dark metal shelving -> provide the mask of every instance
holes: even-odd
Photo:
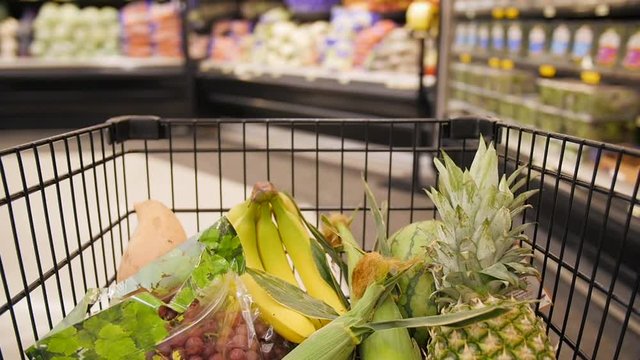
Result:
[[[550,60],[522,58],[512,58],[506,57],[514,61],[515,68],[532,71],[537,73],[540,66],[545,65],[551,65],[557,70],[556,77],[569,77],[580,78],[580,73],[584,70],[565,62],[561,62]],[[623,69],[596,67],[591,70],[599,73],[603,82],[615,84],[624,84],[637,87],[640,83],[640,72],[627,71]],[[469,53],[473,62],[478,63],[487,64],[490,59],[495,56],[483,54]],[[454,55],[460,56],[464,52],[457,52]]]
[[[527,2],[527,5],[501,7],[497,8],[467,9],[456,9],[455,13],[455,17],[459,19],[494,19],[496,14],[495,9],[499,13],[505,14],[501,18],[509,19],[506,13],[515,11],[516,16],[513,18],[522,19],[540,19],[544,18],[555,19],[577,19],[614,18],[618,19],[633,18],[640,16],[640,1],[630,0],[625,2],[614,2],[598,1],[600,2],[576,1],[575,3],[556,6],[551,2],[546,4],[542,1],[538,2]]]

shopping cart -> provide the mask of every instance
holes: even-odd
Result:
[[[99,125],[27,144],[0,152],[0,180],[4,194],[0,199],[0,222],[2,238],[0,242],[0,359],[24,358],[22,351],[60,322],[89,289],[111,285],[120,256],[137,224],[132,204],[150,197],[162,201],[176,212],[190,234],[207,227],[232,206],[245,198],[254,182],[267,179],[296,197],[309,219],[317,223],[319,214],[330,211],[357,212],[352,228],[365,247],[370,248],[376,230],[368,210],[361,177],[366,179],[379,199],[387,202],[389,232],[416,220],[433,218],[437,213],[421,189],[436,184],[431,159],[444,149],[462,164],[471,161],[480,134],[498,143],[502,172],[509,172],[520,165],[527,165],[527,189],[541,189],[524,216],[537,224],[530,229],[530,243],[521,245],[534,248],[533,260],[541,272],[541,285],[534,289],[537,296],[548,295],[555,305],[549,307],[537,306],[561,358],[640,359],[640,264],[640,225],[638,199],[640,151],[512,125],[486,119],[428,120],[232,120],[228,119],[174,120],[145,117],[122,117]]]

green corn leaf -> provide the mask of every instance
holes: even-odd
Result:
[[[397,328],[406,328],[429,327],[441,326],[456,327],[463,327],[478,322],[487,320],[501,315],[509,311],[515,305],[510,303],[508,305],[502,306],[491,305],[480,308],[452,313],[431,316],[411,318],[370,323],[368,327],[375,331]]]
[[[246,270],[265,291],[279,303],[303,315],[314,318],[320,319],[333,320],[339,316],[330,306],[323,302],[312,297],[297,287],[267,273],[257,269],[247,268]]]
[[[344,306],[348,308],[348,301],[344,295],[337,280],[334,275],[329,263],[327,260],[326,253],[323,248],[319,241],[314,238],[310,238],[310,244],[314,260],[322,278],[333,288],[340,298]]]
[[[376,224],[377,235],[376,242],[374,246],[374,250],[379,252],[383,256],[387,257],[391,256],[391,251],[386,234],[387,232],[386,224],[384,219],[386,214],[384,214],[384,210],[379,208],[373,192],[363,177],[362,179],[364,186],[366,194],[367,199],[371,204],[372,213]]]

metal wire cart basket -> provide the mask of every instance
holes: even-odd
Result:
[[[423,120],[173,120],[148,117],[122,117],[100,125],[27,144],[0,152],[0,224],[2,231],[0,258],[0,359],[25,358],[22,351],[57,324],[91,288],[105,287],[114,281],[117,263],[136,224],[133,204],[151,197],[165,203],[178,214],[188,233],[195,233],[211,224],[228,209],[245,198],[254,182],[267,179],[296,197],[309,219],[316,222],[320,213],[332,211],[352,212],[359,209],[352,228],[367,249],[372,246],[375,229],[369,214],[361,177],[366,179],[379,199],[389,204],[387,223],[390,231],[417,220],[434,218],[436,211],[421,188],[436,185],[431,159],[444,149],[461,164],[471,161],[480,135],[497,143],[503,172],[510,172],[520,165],[528,165],[526,189],[540,189],[524,216],[536,225],[530,228],[530,245],[534,250],[533,261],[542,274],[538,296],[548,296],[554,306],[536,305],[561,359],[640,359],[640,212],[638,189],[640,182],[640,151],[526,128],[485,119]]]

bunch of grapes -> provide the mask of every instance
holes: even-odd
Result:
[[[253,321],[253,330],[248,326],[240,311],[227,308],[208,315],[185,331],[176,334],[157,346],[155,350],[147,354],[147,359],[188,360],[277,360],[282,358],[291,350],[291,344],[278,335],[266,324],[258,318]],[[181,324],[192,322],[199,316],[202,309],[196,301],[179,319],[173,310],[165,307],[160,307],[159,314],[163,319],[169,320],[170,331]]]

